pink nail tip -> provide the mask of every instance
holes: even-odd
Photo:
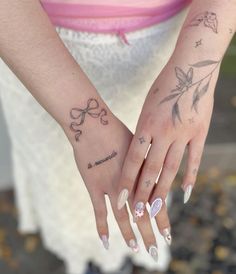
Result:
[[[156,198],[151,205],[150,212],[150,217],[152,218],[156,216],[160,211],[162,207],[162,205],[163,203],[161,198]]]

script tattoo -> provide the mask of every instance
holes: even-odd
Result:
[[[220,63],[222,61],[204,60],[193,64],[189,64],[190,67],[186,74],[180,67],[175,67],[175,75],[178,80],[178,84],[175,89],[171,90],[171,94],[164,98],[160,103],[161,104],[171,100],[175,100],[172,109],[172,122],[175,127],[176,124],[176,119],[182,123],[182,121],[179,106],[179,102],[182,97],[186,92],[190,92],[192,87],[195,87],[192,97],[192,102],[191,109],[198,113],[198,104],[203,95],[205,95],[208,89],[213,73]],[[206,76],[197,81],[193,81],[194,72],[194,68],[197,69],[207,66],[213,66],[214,64],[214,68]]]
[[[103,159],[96,161],[93,165],[90,161],[90,163],[88,163],[88,169],[93,168],[91,167],[97,166],[113,158],[118,154],[116,153],[118,152],[114,151],[112,153]]]
[[[89,116],[93,118],[100,118],[100,122],[103,126],[108,124],[108,121],[103,117],[107,116],[107,111],[103,108],[102,107],[99,111],[99,104],[97,100],[93,98],[89,98],[91,99],[88,99],[86,108],[82,109],[83,108],[72,108],[70,112],[70,118],[76,121],[71,122],[70,127],[71,130],[76,133],[75,136],[75,140],[78,142],[82,133],[82,131],[80,128],[82,124],[84,124],[86,116]]]
[[[192,27],[194,26],[198,26],[202,24],[206,27],[212,29],[213,32],[218,33],[218,20],[216,14],[214,12],[210,12],[206,11],[207,12],[200,13],[195,16],[190,22],[187,26]]]

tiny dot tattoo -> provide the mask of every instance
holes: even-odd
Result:
[[[149,181],[145,181],[146,188],[147,187],[148,187],[152,184],[151,181],[152,180],[147,180]]]
[[[146,142],[144,138],[145,137],[140,137],[138,138],[140,143],[141,144],[145,142]]]
[[[189,124],[193,124],[194,122],[194,118],[193,117],[188,119],[189,123]]]
[[[202,39],[201,39],[195,42],[195,48],[200,47],[198,46],[202,45]]]

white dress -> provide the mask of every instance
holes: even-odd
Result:
[[[159,249],[159,260],[156,264],[145,250],[139,235],[137,233],[141,249],[140,254],[133,254],[125,244],[109,206],[110,251],[104,250],[97,234],[93,210],[89,196],[75,164],[71,147],[61,128],[38,103],[9,69],[0,58],[0,92],[3,109],[11,140],[16,200],[19,212],[18,221],[18,227],[21,232],[35,232],[40,230],[45,246],[65,261],[68,274],[78,274],[82,273],[88,260],[92,260],[101,266],[104,271],[110,271],[117,270],[126,256],[131,256],[135,263],[150,269],[165,270],[168,265],[170,258],[168,249],[155,227]],[[135,127],[145,97],[154,80],[168,60],[174,48],[177,37],[186,15],[187,8],[168,20],[144,29],[126,34],[130,45],[126,45],[116,36],[108,34],[98,34],[74,31],[56,27],[57,32],[70,52],[91,80],[113,113],[133,131]]]

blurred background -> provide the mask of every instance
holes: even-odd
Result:
[[[194,191],[190,201],[187,205],[183,206],[183,194],[180,186],[183,169],[182,167],[174,183],[173,196],[173,202],[171,207],[170,216],[172,226],[173,242],[171,248],[172,260],[166,273],[154,272],[158,274],[236,274],[236,155],[236,37],[235,35],[223,61],[215,95],[215,106],[211,125],[197,181],[197,186]],[[65,269],[63,263],[51,253],[44,249],[38,234],[30,235],[20,235],[17,231],[17,210],[14,204],[14,196],[10,147],[8,135],[0,105],[0,274],[65,274]],[[128,257],[117,273],[148,273],[146,270],[134,265]],[[88,261],[87,273],[101,273],[100,267]]]

